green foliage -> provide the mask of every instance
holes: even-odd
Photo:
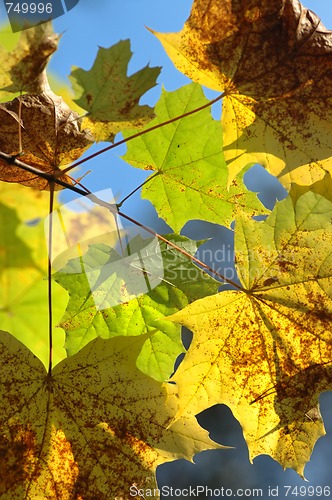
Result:
[[[213,119],[209,109],[204,109],[192,115],[141,136],[128,143],[128,152],[122,157],[133,166],[156,172],[148,180],[142,191],[143,197],[151,201],[162,219],[178,233],[188,220],[199,219],[229,226],[237,212],[245,212],[251,215],[264,210],[256,196],[247,190],[242,180],[243,172],[228,191],[228,170],[224,159],[221,140],[222,132],[220,123]],[[155,109],[156,118],[148,127],[163,123],[171,118],[196,109],[208,103],[200,86],[195,84],[191,84],[168,94],[164,89]]]
[[[159,272],[162,273],[160,284],[147,293],[130,299],[130,293],[121,304],[110,307],[97,308],[86,273],[90,271],[86,268],[82,271],[80,259],[71,260],[66,267],[55,275],[56,281],[68,291],[70,299],[64,316],[60,325],[66,332],[66,350],[69,355],[75,354],[85,345],[97,336],[108,338],[122,335],[131,336],[154,331],[154,335],[147,340],[138,358],[138,366],[145,373],[158,380],[164,381],[173,373],[175,359],[183,350],[179,326],[163,319],[197,299],[217,292],[220,283],[204,273],[189,260],[163,242],[160,245],[160,257],[163,261],[158,263]],[[107,292],[107,296],[103,301],[106,305],[112,302],[112,298],[121,297],[127,285],[118,268],[118,275],[113,271],[110,276],[103,277],[106,264],[121,258],[117,254],[112,257],[112,249],[104,245],[91,246],[84,260],[97,270],[94,280],[98,281],[102,277],[102,283]],[[197,243],[179,235],[166,235],[167,239],[194,255],[197,249]],[[131,247],[136,242],[131,241]]]

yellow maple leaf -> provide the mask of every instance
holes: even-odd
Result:
[[[241,424],[249,449],[251,459],[260,454],[269,454],[286,468],[294,468],[301,476],[317,439],[324,434],[324,427],[319,413],[318,398],[321,391],[332,390],[332,229],[331,225],[332,203],[319,195],[309,192],[302,196],[293,204],[290,197],[277,204],[270,217],[264,222],[239,220],[236,225],[235,242],[238,273],[244,287],[243,291],[226,291],[197,301],[168,318],[193,330],[194,338],[187,354],[173,378],[178,386],[181,409],[178,415],[195,414],[217,403],[227,404]]]
[[[180,458],[191,460],[194,454],[205,449],[221,447],[209,439],[207,432],[200,427],[194,417],[184,417],[168,427],[178,408],[175,385],[159,383],[145,375],[136,368],[136,358],[147,336],[133,337],[119,337],[107,340],[95,339],[77,354],[61,362],[48,374],[39,360],[22,344],[6,332],[0,332],[0,348],[1,374],[0,395],[2,403],[1,417],[0,458],[1,473],[0,494],[1,498],[95,499],[132,499],[131,486],[149,490],[157,465]],[[150,491],[147,496],[158,496]]]
[[[189,17],[180,33],[155,33],[177,68],[198,83],[225,93],[222,117],[224,154],[230,170],[230,183],[248,163],[260,163],[279,179],[287,189],[291,183],[307,185],[322,179],[326,171],[331,171],[332,94],[331,85],[332,57],[332,32],[326,29],[317,16],[296,0],[234,0],[195,0]]]

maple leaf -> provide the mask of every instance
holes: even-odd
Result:
[[[93,142],[91,135],[86,131],[81,129],[77,114],[71,110],[60,97],[50,91],[38,94],[26,94],[9,102],[0,104],[0,151],[12,155],[20,153],[19,134],[19,127],[21,127],[22,147],[22,161],[45,172],[54,174],[60,179],[70,184],[72,179],[61,172],[60,166],[66,165],[80,157],[83,153]],[[15,182],[42,190],[48,188],[48,182],[40,177],[12,165],[8,165],[5,161],[0,159],[0,180],[8,182]],[[21,113],[18,111],[21,105]]]
[[[277,204],[272,213],[264,222],[237,220],[235,235],[236,260],[239,277],[245,288],[243,291],[227,291],[195,302],[168,318],[186,326],[194,331],[194,338],[187,354],[173,378],[178,386],[181,409],[179,414],[194,414],[217,403],[227,404],[241,424],[249,449],[251,459],[260,454],[268,454],[286,467],[294,468],[301,476],[316,440],[325,433],[318,407],[318,399],[320,392],[332,389],[332,336],[331,332],[332,310],[332,203],[320,195],[309,192],[300,197],[294,204],[290,197]]]
[[[1,383],[0,388],[2,404],[1,420],[0,455],[2,478],[0,485],[0,496],[13,498],[34,497],[96,499],[131,498],[130,487],[135,483],[138,488],[147,488],[159,464],[181,458],[192,460],[193,455],[202,450],[221,447],[209,439],[207,432],[200,427],[194,417],[184,417],[168,428],[168,424],[175,414],[178,406],[175,385],[156,382],[139,371],[135,365],[137,355],[144,341],[145,337],[117,338],[108,340],[96,339],[74,356],[61,362],[48,374],[39,360],[22,344],[6,332],[0,332]]]
[[[64,316],[59,324],[66,332],[66,348],[68,355],[72,355],[97,336],[108,338],[121,335],[139,335],[154,331],[154,335],[146,341],[138,358],[138,366],[143,372],[160,381],[167,379],[173,371],[176,358],[183,350],[180,327],[162,319],[184,307],[196,299],[216,293],[221,284],[202,271],[183,255],[161,241],[160,246],[160,257],[162,261],[158,262],[160,269],[155,271],[159,284],[149,292],[136,297],[129,297],[119,305],[97,309],[91,290],[91,285],[82,269],[80,259],[71,260],[66,267],[54,275],[56,281],[68,291],[70,299]],[[99,268],[98,275],[102,276],[110,257],[112,249],[106,246],[90,246],[85,262],[92,262]],[[111,297],[121,297],[128,285],[119,274],[116,278],[113,274],[103,282],[103,286]],[[166,235],[167,239],[194,256],[201,242],[196,242],[180,235]],[[132,239],[131,248],[136,243]],[[107,298],[103,300],[107,303]]]
[[[221,224],[230,225],[237,211],[247,212],[251,215],[264,210],[256,195],[246,189],[241,178],[237,179],[227,191],[228,171],[224,158],[220,141],[222,130],[219,122],[213,119],[208,109],[204,109],[192,115],[138,137],[128,143],[128,149],[123,159],[135,167],[155,172],[142,189],[142,196],[152,202],[158,213],[175,231],[179,231],[188,220],[199,219]],[[155,107],[156,119],[148,126],[150,127],[197,108],[208,102],[198,84],[190,84],[172,92],[163,91],[161,98]]]
[[[74,68],[70,76],[74,91],[77,96],[75,102],[89,113],[88,117],[84,119],[84,126],[88,127],[94,135],[96,141],[113,141],[115,134],[126,129],[143,126],[154,117],[154,109],[147,105],[138,105],[139,100],[143,94],[156,85],[156,79],[161,71],[159,67],[151,68],[147,66],[129,77],[127,75],[127,67],[132,54],[130,50],[130,40],[124,40],[109,48],[100,48],[93,66],[89,71],[78,68]]]
[[[327,170],[331,170],[331,135],[332,111],[331,88],[332,54],[332,32],[326,29],[315,14],[306,8],[297,0],[223,0],[195,0],[189,17],[181,32],[165,34],[153,32],[159,39],[177,68],[195,81],[213,89],[225,92],[222,116],[224,152],[230,171],[230,183],[244,166],[251,162],[259,162],[273,174],[287,187],[292,183],[307,185],[320,180]]]
[[[38,93],[47,89],[48,85],[45,69],[50,56],[56,51],[58,42],[60,37],[53,32],[52,25],[50,22],[22,31],[17,46],[12,50],[8,50],[0,46],[0,58],[1,62],[0,75],[0,96],[7,96],[7,92],[18,93],[25,92],[34,93]]]

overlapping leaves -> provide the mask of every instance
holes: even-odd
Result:
[[[179,68],[198,82],[225,92],[222,129],[206,109],[131,141],[124,159],[136,167],[154,171],[142,191],[176,232],[189,220],[200,219],[228,226],[236,218],[236,267],[244,290],[216,294],[218,284],[166,244],[162,248],[162,266],[159,285],[133,299],[126,281],[106,274],[110,258],[121,259],[112,249],[98,243],[84,255],[85,262],[97,263],[98,278],[109,296],[121,295],[120,305],[97,308],[91,286],[81,268],[82,258],[71,261],[56,278],[71,296],[62,325],[67,331],[67,353],[74,356],[62,362],[49,375],[31,353],[8,333],[0,334],[2,418],[0,495],[8,497],[37,496],[127,498],[130,484],[146,488],[158,464],[181,457],[189,459],[199,450],[217,447],[198,426],[193,415],[216,403],[227,403],[243,427],[251,458],[266,453],[302,474],[317,438],[325,433],[317,402],[321,391],[332,389],[331,348],[332,280],[330,176],[325,172],[331,168],[331,34],[298,0],[244,1],[195,0],[189,20],[180,34],[158,35]],[[77,159],[92,142],[76,116],[48,87],[45,66],[59,39],[47,25],[26,31],[12,54],[1,52],[5,72],[0,73],[1,92],[30,92],[1,107],[0,149],[12,155],[24,152],[23,161],[60,177],[60,167]],[[46,341],[48,330],[45,271],[47,257],[40,223],[28,225],[31,204],[20,189],[11,201],[7,190],[1,192],[0,217],[4,223],[2,233],[0,327],[29,343],[46,365],[47,349],[38,347],[39,337]],[[114,134],[152,119],[153,109],[138,104],[141,96],[154,85],[160,69],[147,67],[129,78],[126,73],[130,54],[128,41],[100,51],[91,71],[75,69],[72,75],[78,103],[89,113],[83,124],[91,126],[95,140],[113,140]],[[263,223],[247,219],[262,209],[254,193],[248,193],[238,173],[258,160],[285,184],[300,183]],[[207,104],[200,88],[195,83],[173,93],[163,92],[153,126]],[[182,350],[179,326],[172,322],[180,322],[195,331],[193,343],[170,384],[160,384],[173,371],[175,358]],[[0,165],[1,179],[44,189],[48,183],[4,163]],[[199,245],[178,235],[168,238],[193,255]],[[54,320],[64,308],[64,296],[59,288],[53,288]],[[40,207],[40,192],[32,195]],[[145,278],[150,279],[146,269],[138,269]],[[29,216],[21,209],[25,203]]]
[[[57,48],[58,36],[54,34],[50,24],[46,24],[41,27],[32,28],[23,33],[15,50],[11,53],[3,49],[1,53],[4,59],[4,73],[0,75],[0,91],[29,92],[10,102],[1,104],[0,151],[11,155],[24,154],[22,161],[70,184],[71,179],[61,173],[60,167],[76,161],[94,141],[105,140],[113,140],[116,133],[125,129],[142,126],[154,116],[153,107],[139,105],[139,100],[144,93],[155,85],[160,69],[147,67],[129,77],[126,74],[127,65],[131,55],[128,41],[119,43],[108,49],[100,49],[93,67],[89,72],[76,67],[72,74],[75,89],[78,94],[77,103],[89,111],[89,117],[82,122],[77,114],[68,107],[61,97],[57,96],[50,90],[45,69],[49,57]],[[4,160],[0,160],[0,179],[9,182],[16,182],[40,189],[48,189],[48,182],[35,175],[7,165]]]
[[[1,248],[0,271],[0,328],[9,331],[22,342],[47,366],[49,361],[48,326],[47,279],[47,254],[43,222],[43,217],[47,216],[49,205],[49,194],[13,184],[0,183],[0,234]],[[67,301],[67,293],[56,283],[53,289],[53,315],[55,323],[60,321],[65,309]],[[53,362],[58,362],[65,357],[64,345],[64,332],[59,328],[53,328]]]
[[[183,350],[179,327],[162,318],[181,309],[198,298],[216,293],[220,284],[203,272],[186,257],[172,249],[166,243],[161,243],[159,263],[152,280],[157,278],[159,284],[148,292],[135,297],[124,297],[125,290],[129,289],[130,283],[126,282],[121,274],[112,271],[110,276],[103,278],[103,286],[108,292],[103,302],[107,304],[100,308],[96,307],[95,299],[87,275],[89,269],[82,267],[80,258],[73,260],[55,276],[56,281],[68,291],[70,298],[66,312],[60,324],[66,332],[66,347],[68,354],[72,355],[97,336],[108,338],[121,335],[138,335],[149,332],[156,332],[145,343],[138,359],[138,366],[146,373],[158,380],[166,380],[173,371],[176,358]],[[112,256],[121,263],[121,256],[115,255],[111,248],[99,245],[90,247],[89,251],[84,259],[86,263],[93,262],[93,267],[98,269],[98,276],[102,277]],[[168,235],[167,239],[194,256],[200,242],[195,242],[182,236]],[[132,274],[131,280],[138,280],[141,276]],[[114,298],[118,305],[108,306]],[[118,271],[122,268],[118,266]]]
[[[196,332],[189,351],[173,378],[178,386],[181,408],[179,414],[194,414],[217,403],[227,404],[241,424],[252,458],[260,454],[269,454],[285,467],[292,467],[302,474],[317,438],[325,433],[318,407],[318,397],[323,390],[332,390],[332,228],[331,223],[332,203],[321,196],[310,192],[297,199],[295,205],[289,197],[278,204],[269,218],[263,222],[237,220],[235,243],[236,259],[239,276],[245,289],[241,291],[227,291],[195,302],[171,317]]]
[[[332,33],[324,27],[317,16],[306,8],[297,0],[223,0],[195,0],[189,18],[180,32],[168,34],[155,33],[178,69],[194,80],[208,87],[225,92],[222,115],[224,154],[230,169],[230,181],[250,162],[260,162],[287,187],[292,183],[308,185],[321,179],[327,170],[331,172],[331,139],[332,108],[331,85],[332,57]]]

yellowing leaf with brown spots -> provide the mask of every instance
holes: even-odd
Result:
[[[44,90],[47,85],[47,80],[45,70],[47,64],[50,57],[57,49],[58,41],[60,36],[54,33],[50,22],[44,24],[22,31],[16,47],[9,49],[12,39],[14,38],[12,32],[9,37],[4,30],[0,33],[0,58],[1,62],[0,73],[0,97],[8,97],[7,92],[16,93],[23,92],[38,93]]]
[[[47,374],[43,365],[26,347],[6,332],[0,332],[0,347],[1,381],[0,387],[1,405],[0,465],[1,469],[0,498],[97,499],[131,498],[130,488],[134,483],[137,488],[150,488],[154,486],[154,473],[159,464],[181,458],[191,460],[194,454],[205,449],[221,447],[209,440],[207,432],[201,429],[194,417],[183,417],[168,428],[178,409],[178,402],[175,385],[156,382],[136,369],[136,359],[146,337],[119,337],[107,340],[95,339],[77,354],[63,361],[54,368],[51,375]]]
[[[322,179],[326,170],[331,171],[332,144],[331,140],[332,126],[332,32],[326,29],[317,16],[296,0],[195,0],[189,17],[180,33],[155,33],[177,68],[195,81],[213,89],[225,92],[222,117],[224,154],[230,169],[230,182],[249,162],[257,162],[263,165],[287,187],[292,183],[307,185]]]
[[[178,415],[193,415],[217,403],[227,404],[241,424],[249,449],[251,459],[261,454],[268,454],[287,468],[292,468],[302,475],[315,443],[325,432],[318,406],[318,399],[320,392],[332,389],[332,203],[319,195],[309,192],[298,199],[294,205],[290,197],[277,204],[271,215],[263,222],[240,220],[236,222],[235,245],[238,274],[244,287],[244,291],[226,291],[197,301],[168,318],[193,330],[194,338],[187,354],[173,378],[179,389],[180,410]]]
[[[147,105],[140,105],[139,101],[146,92],[155,86],[161,68],[147,66],[130,76],[127,76],[127,68],[132,55],[129,40],[123,40],[108,48],[100,47],[92,68],[88,71],[78,68],[73,68],[70,77],[76,97],[75,102],[89,113],[82,123],[91,130],[96,141],[113,141],[116,134],[127,129],[141,128],[154,117],[154,109]]]
[[[77,114],[71,110],[60,97],[50,91],[38,94],[26,94],[9,102],[0,104],[0,151],[13,155],[20,152],[19,129],[21,127],[22,148],[23,152],[20,157],[22,161],[47,173],[52,173],[62,180],[71,183],[71,179],[66,175],[61,173],[61,166],[65,166],[78,159],[93,142],[92,138],[88,132],[81,129]],[[40,190],[48,188],[48,182],[37,175],[26,172],[20,168],[13,165],[8,165],[4,160],[0,160],[0,180],[8,182],[16,182],[30,187],[34,187]]]

